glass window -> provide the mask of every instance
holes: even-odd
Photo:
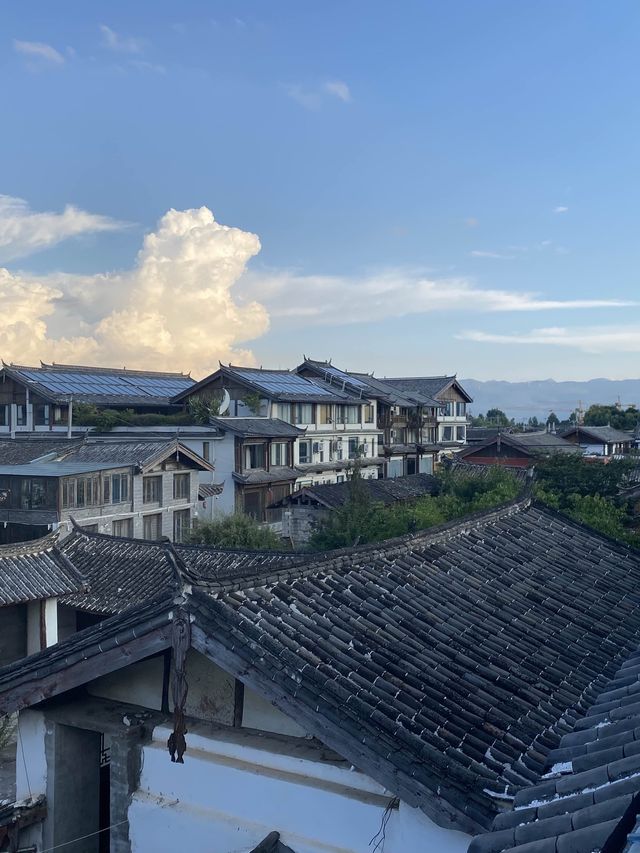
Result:
[[[446,442],[447,441],[453,441],[453,427],[449,426],[445,426],[442,431],[442,440]]]
[[[132,538],[133,534],[133,518],[126,518],[124,519],[118,519],[113,521],[112,530],[112,534],[115,536],[127,538]]]
[[[0,405],[0,426],[8,426],[8,417],[9,405]]]
[[[143,539],[154,540],[160,539],[162,535],[162,516],[160,512],[156,514],[148,515],[143,517]]]
[[[25,426],[27,422],[26,415],[26,405],[16,405],[16,426]]]
[[[293,405],[294,423],[299,424],[313,424],[313,408],[312,404],[306,403],[297,403]]]
[[[129,494],[129,474],[113,474],[111,478],[111,503],[118,503],[127,501]]]
[[[349,459],[355,459],[359,454],[359,438],[349,438],[348,447],[348,455]]]
[[[50,422],[50,409],[49,405],[43,404],[34,404],[34,423],[39,426],[44,425],[48,426]]]
[[[318,424],[332,424],[332,406],[328,404],[322,404],[318,406]]]
[[[311,463],[311,440],[299,441],[299,463],[302,464]]]
[[[456,405],[456,415],[459,416],[465,416],[466,414],[466,403],[462,402],[457,402]]]
[[[459,441],[465,441],[465,427],[461,426],[460,426],[456,428],[456,439]]]
[[[284,466],[288,464],[288,446],[286,442],[277,442],[271,444],[270,455],[270,464],[276,466]]]
[[[364,422],[369,423],[374,423],[374,406],[368,404],[364,406]]]
[[[287,403],[276,403],[274,406],[274,417],[282,420],[286,422],[291,422],[291,404]]]
[[[253,444],[245,446],[245,470],[252,469],[264,469],[266,461],[265,446],[264,444]]]
[[[210,442],[204,440],[202,450],[202,458],[206,461],[210,461]]]
[[[187,539],[191,525],[191,513],[189,509],[183,510],[175,511],[173,515],[173,541],[178,543],[183,542]]]
[[[162,476],[154,476],[143,477],[143,503],[160,503],[162,500]]]
[[[178,474],[174,474],[173,483],[173,499],[189,499],[190,495],[190,473],[180,473]]]
[[[445,416],[450,417],[455,414],[455,403],[451,401],[447,401],[444,405],[444,412]]]

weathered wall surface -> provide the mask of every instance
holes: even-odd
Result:
[[[258,736],[236,730],[198,728],[188,733],[189,746],[183,766],[167,761],[165,745],[170,729],[158,726],[151,744],[145,747],[140,789],[134,794],[129,813],[132,853],[166,849],[167,839],[189,838],[189,853],[246,853],[274,829],[280,832],[282,840],[298,853],[371,853],[370,840],[381,828],[385,808],[392,798],[387,791],[366,776],[350,769],[348,763],[323,760],[321,749],[307,741],[293,741],[268,735]],[[385,853],[464,853],[471,838],[462,833],[440,829],[417,810],[401,806],[392,810],[386,829]]]
[[[27,655],[27,604],[19,604],[0,608],[0,667]]]

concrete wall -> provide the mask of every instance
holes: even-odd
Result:
[[[326,750],[311,742],[266,735],[255,736],[241,730],[190,728],[184,765],[172,764],[166,759],[166,742],[171,729],[163,726],[155,728],[152,743],[144,747],[144,758],[139,790],[134,794],[129,811],[130,836],[133,853],[167,849],[167,839],[189,839],[189,853],[245,853],[275,829],[281,833],[281,840],[298,853],[372,853],[370,841],[381,829],[384,812],[392,797],[384,788],[341,761],[332,761]],[[465,834],[439,828],[419,812],[402,804],[392,810],[386,829],[385,853],[464,853],[471,839]]]

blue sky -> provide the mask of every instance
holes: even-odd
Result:
[[[217,315],[159,318],[139,351],[127,344],[126,358],[149,365],[177,361],[192,322],[198,342],[175,367],[201,372],[220,357],[292,367],[303,353],[381,375],[450,372],[482,379],[635,377],[640,340],[637,275],[639,8],[637,2],[423,2],[137,2],[19,2],[0,6],[3,134],[0,192],[13,201],[0,208],[0,257],[10,304],[22,305],[31,288],[45,288],[48,314],[30,317],[43,358],[83,356],[105,361],[120,356],[117,343],[143,325],[175,281],[184,305],[199,314],[195,289],[217,280]],[[187,216],[164,231],[159,223],[168,210],[187,211],[207,206],[218,222],[238,229],[233,249],[208,242],[196,276],[185,265],[185,242],[176,249],[174,228],[189,242],[193,223]],[[149,231],[171,245],[173,272],[158,288],[148,282],[157,258],[147,246],[146,262],[136,258]],[[0,355],[18,362],[24,337],[0,323]],[[124,293],[129,324],[112,331]],[[225,260],[237,248],[233,278]],[[247,241],[249,231],[260,239],[260,252]],[[23,356],[37,356],[32,335]],[[204,345],[210,328],[210,353],[196,358]],[[171,341],[155,353],[153,339]],[[60,344],[79,335],[84,343]]]

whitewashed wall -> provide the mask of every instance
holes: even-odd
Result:
[[[282,840],[298,853],[371,853],[370,839],[380,830],[384,811],[392,796],[374,781],[343,764],[320,759],[321,750],[307,741],[298,741],[295,749],[287,739],[223,729],[201,727],[191,728],[188,736],[189,746],[184,765],[172,764],[167,758],[166,743],[170,729],[157,726],[151,744],[145,747],[140,789],[135,793],[128,813],[132,853],[139,853],[167,849],[167,839],[189,839],[189,853],[245,853],[272,831],[280,831]],[[384,853],[465,853],[470,842],[469,835],[437,827],[421,813],[402,804],[393,811],[386,828]]]

